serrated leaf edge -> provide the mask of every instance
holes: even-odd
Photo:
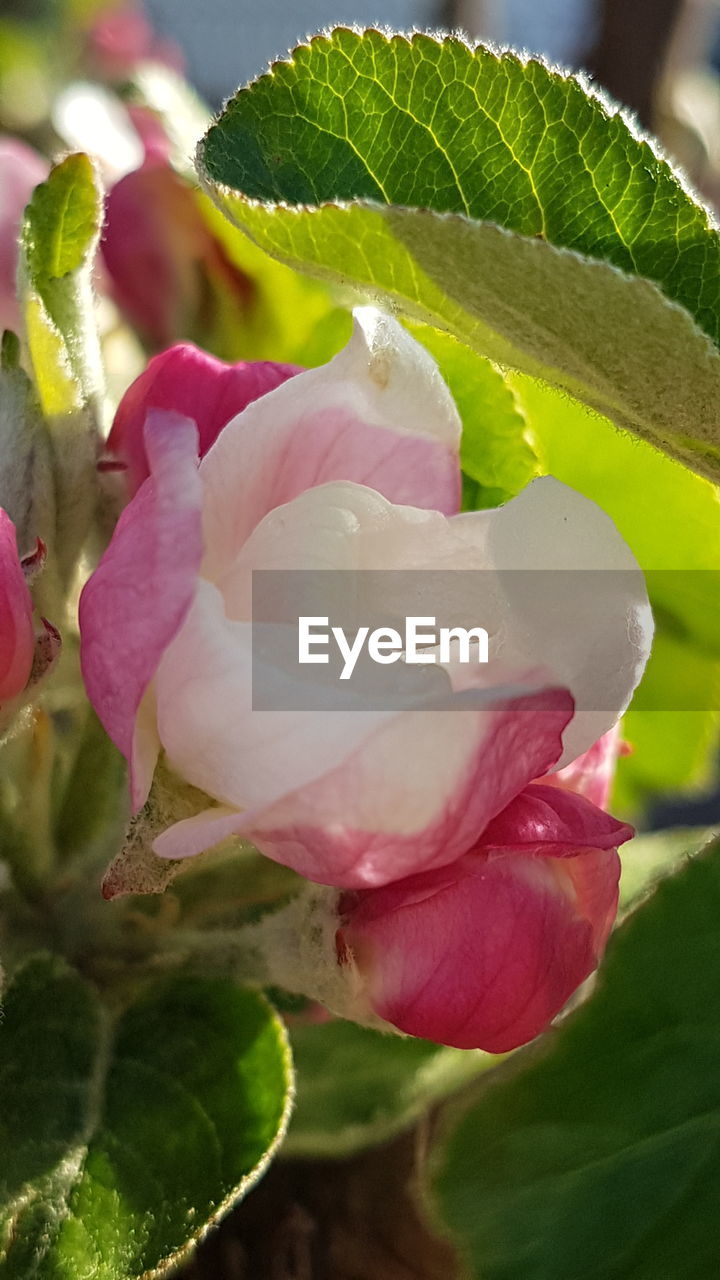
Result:
[[[424,30],[400,31],[378,25],[339,24],[327,27],[292,46],[285,57],[270,60],[265,71],[249,80],[223,101],[219,116],[231,110],[240,96],[273,78],[279,69],[296,66],[296,54],[323,44],[331,44],[336,36],[349,35],[358,38],[375,35],[389,44],[404,44],[409,46],[427,44],[440,48],[448,46],[463,49],[471,54],[484,53],[498,64],[507,61],[522,69],[536,65],[554,79],[575,83],[607,120],[620,117],[634,141],[648,148],[654,161],[705,216],[707,230],[720,231],[720,219],[693,187],[687,175],[665,153],[656,137],[643,129],[634,113],[618,102],[601,86],[594,82],[585,71],[558,66],[539,53],[528,53],[482,40],[467,39],[457,33],[429,32]],[[200,172],[201,148],[218,121],[214,121],[198,144],[197,167]]]

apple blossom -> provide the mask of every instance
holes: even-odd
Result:
[[[253,284],[230,260],[204,224],[192,190],[163,160],[151,156],[137,169],[121,178],[107,195],[105,231],[101,246],[104,264],[111,279],[116,302],[149,345],[158,348],[166,345],[194,324],[209,299],[218,280],[237,298],[240,305],[250,306]]]
[[[163,831],[152,847],[162,856],[185,858],[235,834],[251,840],[265,853],[317,881],[345,888],[367,888],[445,866],[466,854],[486,827],[533,779],[573,760],[612,726],[627,704],[647,658],[651,628],[644,582],[632,555],[607,517],[593,504],[546,476],[498,510],[458,515],[460,422],[453,401],[432,359],[396,322],[370,309],[360,309],[350,344],[325,367],[296,375],[250,404],[224,427],[198,467],[198,430],[187,417],[151,409],[144,434],[151,475],[126,507],[108,551],[84,591],[80,610],[83,670],[89,694],[109,734],[130,761],[134,804],[145,802],[160,750],[176,775],[209,796],[207,809]],[[468,676],[449,664],[449,677],[480,695],[463,709],[425,707],[264,712],[252,710],[252,668],[265,659],[252,649],[252,574],[258,569],[484,570],[489,626],[499,658]],[[619,569],[623,585],[603,586],[603,574],[574,575],[570,588],[559,574],[529,594],[515,569]]]

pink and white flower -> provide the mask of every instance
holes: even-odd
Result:
[[[198,430],[186,412],[200,418],[200,437],[211,437],[190,378],[177,377],[174,405],[165,394],[157,407],[148,387],[145,444],[150,473],[121,517],[114,538],[81,600],[82,660],[88,692],[107,730],[131,764],[134,804],[145,802],[160,749],[177,775],[209,795],[207,810],[162,832],[153,846],[161,856],[185,858],[237,833],[312,880],[348,889],[371,888],[447,866],[472,850],[481,834],[532,780],[575,759],[612,726],[627,704],[648,656],[651,625],[642,574],[611,522],[596,506],[548,476],[499,510],[459,515],[459,415],[429,354],[394,321],[370,309],[360,310],[349,345],[329,364],[282,381],[226,423],[198,467]],[[251,580],[253,569],[484,569],[489,583],[487,609],[500,658],[477,678],[485,693],[484,706],[461,710],[252,711]],[[552,574],[546,590],[528,594],[510,569],[619,569],[623,587],[602,587],[603,574],[576,575],[565,594]]]

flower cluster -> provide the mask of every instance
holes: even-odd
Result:
[[[134,807],[145,803],[161,751],[174,774],[207,796],[206,808],[161,832],[153,846],[160,857],[185,859],[233,835],[252,841],[265,855],[334,890],[337,929],[332,964],[357,973],[368,1010],[404,1032],[455,1045],[505,1051],[538,1035],[597,964],[616,913],[619,847],[633,832],[603,810],[617,742],[614,728],[638,682],[650,649],[651,623],[642,573],[610,520],[595,505],[549,477],[535,481],[514,500],[495,510],[460,514],[459,417],[450,393],[428,353],[394,320],[368,307],[357,312],[352,340],[328,365],[306,371],[265,363],[228,366],[186,344],[155,357],[121,402],[106,448],[122,471],[127,501],[112,541],[81,599],[82,664],[88,693],[107,731],[130,763]],[[252,573],[258,569],[484,570],[487,612],[498,660],[469,676],[446,664],[453,688],[469,681],[482,696],[466,706],[257,711],[252,700]],[[558,571],[529,594],[516,570],[548,570]],[[617,570],[610,587],[596,570]]]

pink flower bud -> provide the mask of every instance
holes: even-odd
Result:
[[[49,165],[39,154],[23,143],[11,137],[0,137],[0,334],[5,329],[20,330],[21,322],[17,293],[16,275],[18,266],[19,238],[23,212],[35,187],[47,177]]]
[[[341,926],[337,937],[339,963],[355,962],[373,1012],[405,1033],[458,1047],[504,1053],[532,1039],[543,1030],[598,963],[616,914],[619,873],[618,845],[631,837],[634,832],[582,798],[551,787],[531,785],[491,822],[476,845],[451,865],[373,889],[342,895],[340,902]]]
[[[150,411],[161,410],[179,413],[195,421],[198,428],[200,456],[204,456],[227,423],[260,396],[264,395],[299,371],[296,367],[268,362],[242,362],[230,365],[187,343],[176,345],[151,359],[145,371],[131,384],[120,402],[107,443],[107,455],[125,465],[129,492],[132,496],[150,473],[144,435],[145,422]]]
[[[127,174],[114,186],[107,197],[105,230],[101,244],[102,254],[117,303],[149,346],[158,350],[181,337],[213,326],[218,290],[231,297],[241,312],[251,304],[254,292],[252,281],[231,262],[219,241],[209,232],[191,189],[158,154],[160,142],[154,138],[143,166]]]
[[[31,674],[35,649],[35,640],[32,616],[32,601],[18,553],[15,528],[6,512],[0,508],[0,704],[4,705],[12,701],[25,689]]]

